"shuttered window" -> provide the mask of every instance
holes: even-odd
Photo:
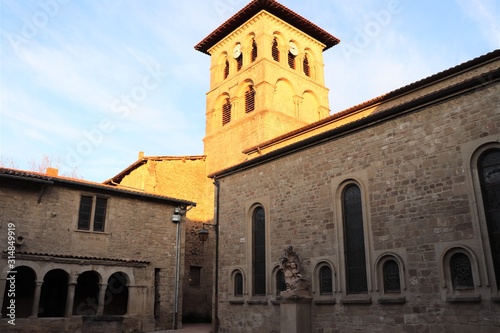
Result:
[[[288,63],[290,68],[295,69],[295,60],[296,56],[295,56],[290,52],[288,52]]]
[[[258,54],[257,47],[255,40],[253,40],[252,44],[251,61],[252,62],[254,62],[256,59]]]
[[[243,62],[243,56],[241,53],[237,59],[236,57],[237,65],[237,71],[238,71],[242,68]]]
[[[255,110],[255,91],[253,87],[254,86],[249,86],[246,92],[245,93],[245,112],[247,113],[251,112]]]
[[[224,79],[226,79],[228,77],[229,73],[229,61],[227,60],[225,61],[224,74]]]
[[[226,101],[222,108],[222,125],[224,125],[230,122],[231,120],[231,104],[228,98]]]
[[[306,76],[310,77],[310,70],[309,61],[307,56],[306,54],[303,62],[303,69]]]
[[[278,43],[276,39],[274,39],[272,47],[272,56],[275,61],[279,62],[280,60],[278,45]]]

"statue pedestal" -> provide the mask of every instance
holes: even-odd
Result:
[[[311,307],[312,299],[307,291],[294,291],[288,292],[284,291],[276,299],[280,305],[280,333],[311,333]]]

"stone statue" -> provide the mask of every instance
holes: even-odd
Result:
[[[307,290],[307,284],[301,272],[301,266],[299,257],[290,244],[288,247],[284,249],[284,253],[280,259],[280,267],[283,271],[285,280],[286,288],[286,292],[304,291]]]

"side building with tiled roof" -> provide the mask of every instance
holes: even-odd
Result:
[[[19,170],[0,168],[0,241],[3,245],[0,287],[0,305],[3,319],[0,323],[0,332],[76,332],[110,328],[108,331],[152,331],[159,328],[173,328],[175,314],[181,318],[183,262],[184,224],[171,222],[176,208],[187,210],[195,205],[194,201],[181,199],[59,176],[55,173],[43,174]]]

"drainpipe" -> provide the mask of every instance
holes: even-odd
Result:
[[[219,275],[219,271],[218,273],[219,267],[219,217],[220,195],[220,184],[218,180],[214,177],[214,183],[216,191],[216,195],[215,218],[215,230],[216,242],[215,247],[216,245],[215,252],[215,271],[214,294],[214,333],[218,333],[219,326],[220,322],[219,323],[218,308],[218,295]]]
[[[183,207],[179,207],[175,208],[174,213],[172,217],[172,221],[177,224],[176,243],[176,261],[174,295],[174,300],[173,323],[173,328],[175,331],[178,327],[178,320],[179,298],[180,271],[180,255],[181,251],[180,247],[181,243],[181,223],[182,215],[194,207],[192,204],[189,208]]]

